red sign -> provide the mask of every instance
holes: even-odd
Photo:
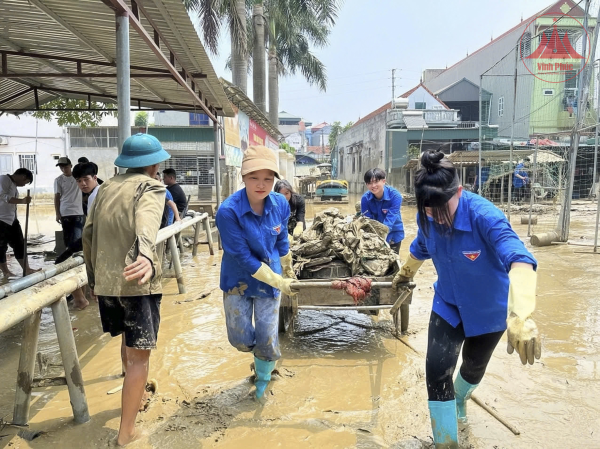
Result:
[[[260,145],[265,146],[265,142],[267,134],[263,128],[259,126],[256,122],[251,119],[249,121],[249,146],[256,145]]]

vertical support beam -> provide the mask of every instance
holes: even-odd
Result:
[[[530,237],[531,235],[532,216],[532,212],[534,201],[534,197],[535,193],[534,186],[536,182],[537,168],[537,159],[539,147],[539,142],[540,136],[536,134],[536,144],[534,156],[534,160],[532,177],[532,181],[530,185],[530,203],[528,225],[528,232],[527,236]]]
[[[218,122],[215,121],[213,125],[214,133],[214,174],[216,194],[216,205],[217,209],[219,208],[221,201],[220,189],[221,185],[220,180],[220,159],[219,161],[220,153],[220,147],[219,126]]]
[[[212,231],[210,225],[210,217],[207,216],[203,221],[203,224],[206,235],[209,248],[209,251],[210,255],[214,255],[214,249],[213,244]]]
[[[200,225],[200,221],[195,224],[194,230],[195,228],[194,236],[194,240],[192,252],[192,256],[195,257],[197,256],[197,250],[199,242]]]
[[[129,19],[127,13],[118,13],[116,16],[116,54],[117,76],[118,125],[118,152],[120,153],[122,149],[124,141],[131,135],[131,125],[130,108],[131,104],[130,91],[130,62],[129,29]],[[125,172],[125,168],[120,168],[121,173]]]
[[[77,351],[67,304],[66,297],[62,297],[61,299],[53,303],[51,307],[55,324],[56,332],[62,360],[75,422],[79,424],[88,422],[90,418],[87,401],[85,394],[81,369],[79,363]]]
[[[15,403],[13,415],[13,423],[20,425],[27,425],[29,416],[31,393],[31,385],[33,379],[39,334],[41,315],[41,310],[24,320],[24,326],[21,347],[15,398]]]
[[[179,256],[179,251],[177,245],[177,241],[175,235],[169,237],[168,242],[172,260],[176,275],[178,290],[180,294],[186,293],[186,289],[183,276],[183,273]]]

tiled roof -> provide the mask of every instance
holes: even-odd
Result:
[[[326,146],[308,146],[307,149],[307,153],[322,154],[330,154],[330,148],[327,144]]]
[[[368,120],[391,108],[391,102],[386,103],[386,104],[374,111],[362,118],[357,121],[353,126],[355,126]]]
[[[311,127],[312,130],[316,130],[321,129],[330,125],[326,122],[323,122],[319,124]]]

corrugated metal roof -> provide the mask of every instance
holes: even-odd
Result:
[[[0,16],[3,22],[0,31],[0,51],[19,52],[6,54],[8,74],[54,75],[53,77],[31,76],[9,79],[0,75],[0,109],[33,109],[36,103],[34,91],[28,88],[36,88],[40,105],[58,96],[104,102],[116,96],[117,91],[115,59],[116,55],[115,12],[101,0],[0,0]],[[168,60],[173,54],[177,71],[187,73],[189,87],[193,81],[196,93],[200,92],[204,102],[218,110],[219,115],[233,116],[233,111],[181,0],[137,0],[141,24],[148,35],[156,41],[155,29],[160,39],[160,51]],[[179,84],[134,27],[130,25],[130,63],[132,67],[131,91],[132,105],[156,109],[192,110],[203,111],[185,87]],[[77,74],[81,77],[57,77],[61,73]],[[11,98],[22,91],[23,95]],[[131,9],[131,2],[124,2]],[[60,58],[74,58],[68,61]],[[161,75],[153,78],[148,75]]]
[[[456,164],[478,162],[479,155],[477,151],[456,151],[451,154],[447,158]],[[489,162],[508,161],[510,157],[510,150],[491,150],[482,152],[482,161]],[[551,151],[543,150],[538,150],[537,159],[537,163],[551,163],[564,162],[565,160]],[[534,149],[520,149],[518,150],[513,150],[513,162],[527,157],[533,163],[535,151]]]
[[[407,129],[411,130],[412,129],[427,129],[428,126],[422,114],[418,115],[410,115],[405,113],[403,116],[403,120]]]

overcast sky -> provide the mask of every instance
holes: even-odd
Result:
[[[444,68],[453,64],[519,23],[553,3],[551,0],[423,0],[416,1],[398,0],[345,0],[331,34],[329,47],[313,51],[327,67],[328,85],[325,93],[307,84],[300,75],[280,79],[280,111],[284,110],[316,124],[325,121],[331,123],[338,120],[342,122],[355,121],[390,101],[392,80],[391,69],[396,68],[396,96],[418,85],[423,68]],[[225,69],[225,62],[230,52],[229,39],[226,34],[221,40],[220,56],[210,56],[217,74],[231,80],[231,72]],[[252,80],[248,79],[248,95],[252,99]]]

